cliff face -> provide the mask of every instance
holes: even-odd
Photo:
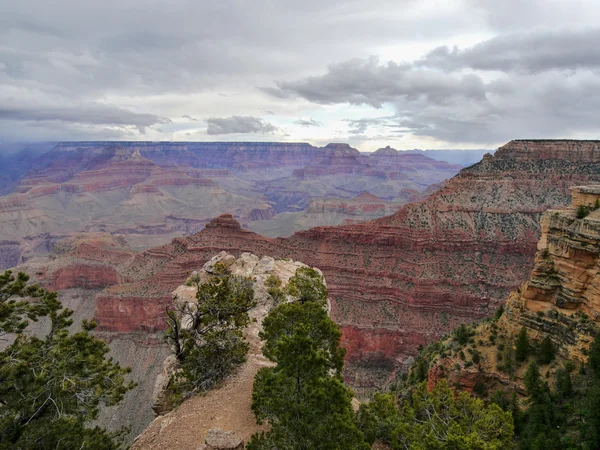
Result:
[[[485,323],[475,328],[472,347],[482,356],[477,366],[467,367],[456,354],[436,357],[428,372],[428,381],[432,387],[440,378],[447,378],[452,384],[472,392],[477,382],[493,390],[509,387],[525,394],[522,378],[526,365],[516,368],[512,377],[502,369],[503,361],[499,359],[498,339],[502,339],[504,347],[513,345],[517,335],[524,326],[530,339],[537,344],[547,337],[552,341],[560,359],[583,362],[587,360],[586,352],[598,328],[593,324],[600,322],[600,208],[600,185],[572,187],[572,204],[565,208],[548,210],[541,217],[542,232],[535,258],[535,265],[528,280],[508,296],[504,314],[497,323]]]
[[[546,308],[552,305],[556,307],[583,311],[595,320],[600,320],[600,276],[599,272],[600,236],[600,210],[595,210],[600,204],[600,186],[580,186],[572,188],[573,196],[572,207],[562,210],[550,210],[541,217],[542,236],[538,245],[538,251],[530,281],[524,287],[522,297],[530,307]],[[593,211],[586,211],[586,207]]]
[[[171,291],[184,280],[187,270],[193,270],[214,254],[224,250],[237,255],[243,252],[302,260],[322,269],[327,278],[332,302],[332,316],[344,330],[343,343],[347,348],[347,380],[357,386],[369,387],[383,384],[391,373],[407,364],[418,346],[439,338],[460,323],[491,315],[508,294],[525,279],[531,270],[540,232],[539,219],[543,210],[568,204],[570,186],[600,182],[600,165],[590,153],[583,161],[579,150],[558,152],[562,142],[540,143],[516,141],[506,145],[480,163],[462,171],[440,190],[421,202],[406,205],[392,216],[359,225],[317,228],[297,233],[288,238],[268,239],[247,231],[229,214],[209,222],[203,231],[189,237],[176,239],[169,245],[145,252],[119,269],[120,276],[130,281],[104,289],[98,296],[96,315],[101,329],[120,332],[155,330]],[[592,148],[597,144],[565,142],[567,148]],[[143,307],[143,320],[137,320],[134,311]],[[526,146],[529,159],[523,158]],[[554,149],[546,156],[547,147]]]
[[[34,168],[20,179],[12,194],[0,198],[0,241],[17,242],[3,245],[8,252],[0,260],[1,267],[8,268],[39,254],[38,250],[65,235],[88,231],[103,231],[125,236],[134,248],[143,249],[165,244],[175,237],[199,231],[209,220],[222,213],[232,213],[243,225],[274,220],[275,228],[289,225],[288,217],[274,217],[277,213],[302,211],[314,200],[329,198],[349,199],[371,188],[398,204],[414,198],[430,185],[455,174],[459,167],[420,156],[402,154],[394,150],[381,165],[381,157],[364,155],[345,144],[331,144],[321,149],[300,143],[183,143],[161,142],[70,142],[58,144],[52,151],[35,158],[25,167]],[[386,212],[371,213],[380,203],[377,199],[371,210],[366,207],[352,211],[358,222],[381,216]],[[339,224],[344,221],[319,215],[302,227]]]

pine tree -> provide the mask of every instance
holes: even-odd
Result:
[[[553,344],[548,335],[541,341],[538,352],[538,359],[541,364],[549,364],[555,357],[555,349]]]
[[[69,448],[109,449],[118,448],[118,434],[110,434],[98,427],[89,428],[88,424],[98,417],[101,405],[113,405],[119,403],[126,392],[134,387],[135,383],[125,381],[126,374],[131,371],[106,358],[109,348],[105,343],[95,338],[89,333],[96,325],[92,322],[83,321],[83,330],[73,334],[69,333],[72,311],[63,308],[56,294],[27,283],[29,278],[20,272],[16,278],[7,271],[0,279],[1,326],[4,332],[11,331],[17,334],[13,343],[0,353],[0,448],[21,449]],[[38,337],[23,334],[28,319],[34,320],[46,315],[51,326],[48,335]],[[31,299],[22,298],[31,295]]]
[[[356,425],[351,404],[352,392],[344,386],[341,374],[344,352],[339,346],[341,334],[338,326],[328,317],[321,294],[325,288],[309,284],[323,282],[315,277],[309,283],[306,278],[296,285],[298,301],[277,306],[264,320],[261,338],[265,340],[263,352],[268,359],[275,362],[277,366],[260,369],[255,379],[252,400],[252,408],[259,423],[267,421],[270,425],[270,431],[254,435],[247,448],[251,450],[279,448],[304,450],[315,449],[369,449]]]
[[[570,375],[565,369],[560,368],[556,371],[555,380],[555,385],[556,391],[559,397],[564,399],[569,397],[573,392],[572,383]]]
[[[517,361],[522,362],[526,360],[529,354],[530,350],[530,346],[526,328],[522,327],[517,337],[516,344],[515,342],[516,347],[516,351],[515,355]]]
[[[523,382],[527,390],[528,395],[533,398],[537,398],[541,395],[543,386],[539,369],[539,367],[536,361],[532,361],[529,365],[523,379]]]

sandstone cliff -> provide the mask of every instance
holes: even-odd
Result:
[[[472,343],[469,347],[469,353],[479,352],[481,361],[474,365],[465,364],[465,358],[459,358],[456,352],[442,350],[442,354],[434,359],[428,377],[432,386],[440,377],[448,378],[455,386],[471,391],[479,383],[490,389],[510,387],[524,394],[522,378],[525,367],[517,367],[514,374],[510,377],[502,368],[503,364],[497,341],[502,340],[501,346],[512,346],[521,328],[525,327],[531,340],[537,344],[547,337],[552,341],[561,360],[585,362],[587,350],[598,328],[594,323],[600,322],[600,232],[600,185],[572,187],[572,204],[567,208],[547,210],[541,217],[542,232],[535,258],[535,265],[528,280],[509,296],[505,306],[505,312],[497,323],[484,323],[474,329]],[[451,346],[451,338],[443,343],[442,348]],[[551,374],[554,369],[552,365],[543,369]]]

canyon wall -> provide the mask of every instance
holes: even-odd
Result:
[[[395,371],[408,363],[419,345],[438,339],[458,324],[491,315],[511,290],[515,289],[531,272],[540,231],[539,219],[543,210],[568,204],[571,186],[600,183],[600,164],[596,159],[600,143],[595,141],[513,141],[500,148],[494,156],[487,156],[478,164],[463,170],[440,190],[423,201],[406,205],[391,216],[363,224],[335,227],[321,227],[297,233],[288,238],[269,239],[247,231],[229,214],[211,221],[199,234],[175,239],[171,244],[143,253],[136,264],[122,268],[121,275],[133,281],[105,289],[98,297],[96,316],[103,330],[152,330],[161,311],[159,306],[188,273],[214,254],[224,250],[237,255],[243,252],[302,260],[322,269],[327,278],[332,301],[332,315],[344,331],[343,342],[347,349],[347,382],[367,388],[383,384]],[[134,323],[127,313],[138,302],[156,303],[156,310],[149,313],[147,321]],[[125,311],[119,318],[114,311]]]
[[[576,186],[572,188],[572,204],[565,208],[547,210],[541,217],[542,232],[537,248],[534,268],[518,289],[507,295],[504,314],[496,321],[483,323],[474,328],[468,346],[459,347],[452,337],[437,344],[437,354],[431,361],[428,373],[428,383],[431,388],[442,378],[447,378],[450,384],[463,390],[474,391],[477,384],[490,391],[511,389],[522,395],[527,395],[523,380],[528,363],[514,364],[509,371],[505,362],[510,352],[505,352],[507,347],[513,348],[519,333],[524,328],[534,348],[546,337],[551,340],[559,361],[546,366],[549,361],[542,364],[542,371],[553,382],[552,376],[561,363],[568,360],[579,365],[588,361],[588,350],[598,330],[600,319],[600,203],[600,185]],[[479,353],[476,364],[469,364],[467,354]]]

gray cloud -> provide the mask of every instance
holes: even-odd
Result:
[[[452,76],[428,70],[416,70],[409,64],[399,64],[391,61],[380,65],[378,58],[372,57],[365,60],[355,59],[329,66],[327,71],[324,75],[308,77],[299,81],[279,82],[276,88],[265,88],[264,91],[279,98],[289,98],[297,96],[316,103],[329,104],[339,103],[364,104],[379,108],[387,101],[403,98],[412,101],[424,98],[432,102],[443,103],[460,99],[482,99],[485,95],[485,86],[480,77],[475,74]]]
[[[300,126],[308,128],[311,127],[319,127],[323,126],[323,123],[315,120],[313,119],[300,119],[293,122],[296,124]]]
[[[0,106],[0,119],[16,121],[33,121],[38,122],[57,121],[90,125],[106,125],[131,126],[136,128],[143,133],[146,128],[154,125],[171,123],[170,119],[156,116],[151,114],[140,114],[120,108],[99,104],[92,104],[76,106],[48,106],[14,105],[7,104]]]
[[[232,117],[218,118],[215,117],[206,119],[207,125],[207,134],[211,135],[232,134],[270,134],[275,132],[277,128],[271,124],[257,117],[245,116],[230,116]]]
[[[479,70],[511,71],[535,73],[554,69],[571,71],[583,68],[596,69],[600,68],[600,48],[597,44],[600,40],[600,27],[583,29],[543,29],[511,33],[492,38],[467,49],[451,48],[447,46],[439,47],[427,54],[423,60],[419,61],[419,65],[441,69],[445,71],[453,71],[467,68]]]
[[[503,32],[521,29],[525,30],[537,27],[573,26],[573,28],[597,24],[597,0],[501,0],[465,0],[465,7],[479,15],[491,26],[496,30]]]
[[[289,123],[300,116],[331,120],[349,136],[396,136],[398,132],[453,142],[498,143],[519,136],[588,135],[596,130],[596,92],[600,69],[598,21],[600,6],[596,0],[459,0],[447,3],[434,0],[175,1],[153,3],[151,8],[139,0],[103,0],[101,8],[77,0],[54,0],[50,8],[45,0],[0,1],[0,138],[138,138],[145,131],[166,140],[189,133],[204,139],[193,117],[209,117],[207,133],[274,134],[273,138],[282,138],[283,131],[257,117],[274,111],[273,123]],[[390,118],[357,120],[363,109],[365,117],[372,116],[370,108],[383,108]],[[328,105],[352,105],[352,121],[337,125],[346,116],[343,108]],[[477,45],[469,44],[477,35],[486,38]],[[185,118],[171,125],[165,117]],[[312,132],[330,133],[328,126]],[[417,47],[419,54],[404,54]]]

